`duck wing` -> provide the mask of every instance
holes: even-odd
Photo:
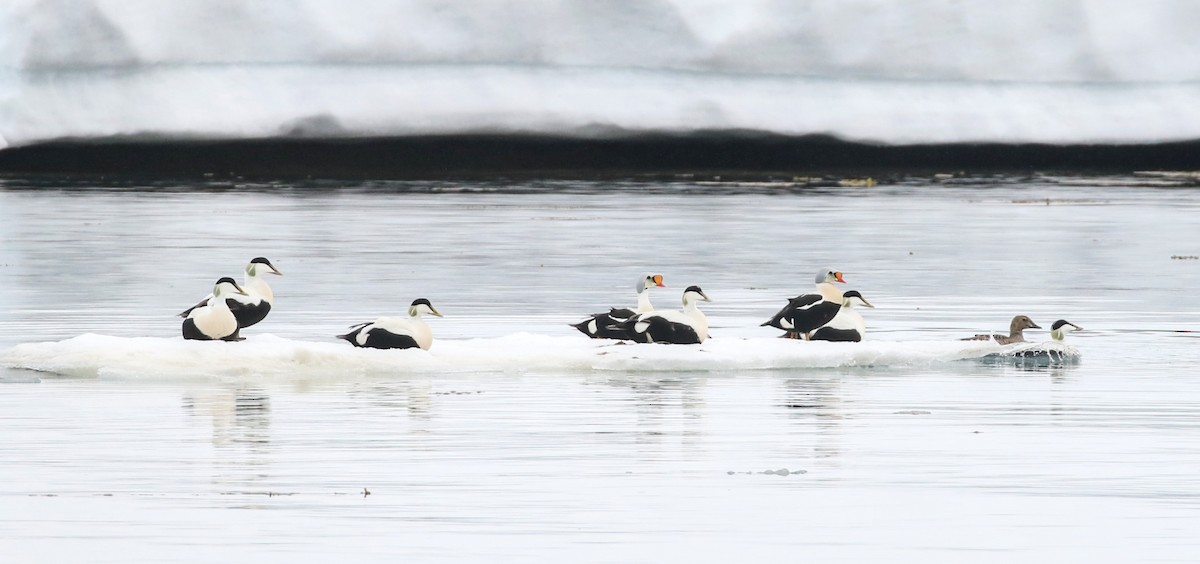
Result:
[[[211,294],[195,305],[189,308],[178,314],[179,317],[186,318],[190,315],[193,310],[204,307],[208,305],[209,300],[212,297]]]

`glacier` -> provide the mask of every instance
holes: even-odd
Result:
[[[865,0],[814,1],[618,0],[585,3],[550,0],[366,0],[350,3],[320,0],[267,3],[233,0],[9,0],[0,7],[0,149],[62,139],[149,138],[180,139],[318,138],[527,133],[597,138],[642,133],[752,131],[791,136],[828,135],[851,141],[890,144],[985,142],[1014,143],[1152,143],[1200,139],[1200,36],[1192,29],[1200,17],[1200,3],[1184,0],[1017,0],[995,3]]]

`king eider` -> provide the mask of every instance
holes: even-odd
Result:
[[[223,277],[217,281],[212,293],[214,299],[210,299],[206,305],[193,307],[182,324],[182,335],[185,340],[216,340],[237,341],[242,339],[239,335],[239,326],[236,318],[228,305],[229,298],[236,296],[246,296],[244,291],[231,277]]]
[[[857,290],[845,291],[843,297],[842,307],[830,322],[812,332],[810,340],[861,342],[865,335],[865,322],[861,314],[852,308],[856,305],[869,308],[875,308]]]
[[[759,326],[772,326],[786,331],[784,337],[810,339],[812,331],[830,323],[842,307],[844,294],[833,283],[845,283],[842,272],[830,270],[821,270],[815,279],[817,293],[798,296],[793,299],[770,319]]]
[[[999,344],[1003,345],[1024,342],[1023,330],[1029,328],[1040,329],[1041,327],[1032,321],[1028,316],[1022,315],[1017,315],[1011,320],[1009,335],[991,334],[978,334],[972,337],[964,338],[959,340],[994,340]]]
[[[609,312],[593,314],[591,317],[571,326],[592,338],[620,339],[624,338],[621,333],[610,330],[609,326],[620,322],[640,313],[646,313],[654,310],[649,298],[649,289],[655,287],[665,287],[662,274],[649,274],[639,278],[635,286],[638,304],[635,309],[623,308],[611,308]]]
[[[690,286],[683,292],[682,301],[684,306],[682,310],[656,311],[638,314],[609,327],[615,332],[619,333],[622,339],[626,339],[641,343],[682,344],[701,344],[708,336],[708,325],[706,317],[697,306],[697,301],[712,301],[699,286]]]
[[[431,329],[421,317],[423,313],[443,317],[432,305],[428,299],[421,298],[413,301],[408,310],[409,317],[381,317],[374,321],[351,326],[351,332],[336,337],[346,340],[356,347],[383,349],[405,349],[418,347],[425,350],[429,350],[433,339]]]
[[[273,302],[273,293],[263,276],[268,273],[281,276],[283,274],[264,257],[256,257],[246,266],[243,284],[244,295],[237,295],[227,298],[229,309],[234,313],[240,328],[252,326],[263,320],[271,310]],[[193,307],[180,313],[179,317],[187,317],[193,309],[205,306],[213,296],[210,295]]]

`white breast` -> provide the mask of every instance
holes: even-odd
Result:
[[[424,320],[418,317],[388,317],[377,319],[373,326],[397,335],[407,335],[412,337],[417,343],[420,348],[427,350],[432,346],[432,332]],[[366,328],[358,338],[365,340]]]
[[[843,306],[831,321],[824,326],[832,329],[845,330],[857,330],[860,336],[865,336],[865,321],[859,312],[850,307]]]
[[[263,279],[259,277],[253,277],[246,281],[242,286],[248,295],[246,296],[234,296],[234,299],[243,303],[256,303],[263,301],[273,305],[273,292],[268,283]]]
[[[223,301],[210,300],[210,304],[217,304],[194,309],[187,317],[193,320],[198,330],[209,337],[222,338],[232,334],[238,329],[237,320]]]

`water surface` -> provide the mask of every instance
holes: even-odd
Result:
[[[1200,381],[1195,372],[1200,273],[1200,229],[1200,190],[1107,179],[1034,177],[942,182],[918,179],[870,188],[806,189],[685,182],[303,183],[102,183],[7,180],[0,192],[0,353],[22,343],[65,340],[89,333],[125,338],[177,336],[180,312],[255,256],[268,256],[286,275],[274,281],[276,311],[245,334],[327,344],[349,324],[399,312],[415,297],[428,297],[447,317],[434,320],[434,352],[517,335],[569,338],[582,315],[633,302],[633,282],[644,271],[662,272],[671,288],[653,293],[657,307],[675,307],[680,289],[696,283],[707,291],[714,343],[771,337],[759,323],[830,265],[879,307],[865,312],[873,341],[927,342],[1004,329],[1012,314],[1027,314],[1044,327],[1061,317],[1087,328],[1069,338],[1083,354],[1080,364],[1037,368],[970,361],[777,370],[666,368],[647,362],[616,371],[548,367],[540,351],[514,345],[512,362],[473,369],[360,373],[343,367],[288,376],[249,364],[241,374],[208,377],[170,372],[81,378],[1,368],[0,550],[23,561],[204,562],[233,555],[265,562],[414,559],[418,561],[745,561],[803,554],[819,561],[909,560],[938,561],[1190,561],[1199,549],[1200,491],[1197,482]]]

